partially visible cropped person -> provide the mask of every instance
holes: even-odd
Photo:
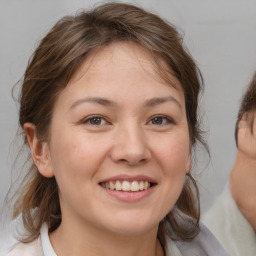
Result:
[[[256,256],[256,73],[255,73],[242,99],[235,130],[235,137],[237,148],[237,153],[235,162],[231,171],[228,184],[222,194],[217,198],[215,203],[203,217],[203,221],[206,225],[215,235],[229,253],[233,256]]]
[[[190,55],[184,50],[181,38],[174,27],[157,16],[133,5],[114,3],[100,5],[91,11],[83,11],[76,15],[62,18],[43,39],[34,54],[26,70],[21,90],[21,100],[19,121],[23,134],[25,145],[30,147],[31,166],[19,191],[13,209],[14,218],[21,215],[26,232],[21,238],[21,242],[10,251],[9,256],[51,256],[55,255],[118,256],[178,256],[182,255],[219,256],[227,255],[221,245],[205,226],[200,223],[200,213],[197,184],[191,173],[192,159],[191,152],[197,142],[204,143],[201,137],[197,115],[198,97],[202,84],[200,72]]]

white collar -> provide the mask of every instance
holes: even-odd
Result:
[[[47,223],[43,223],[43,224],[40,230],[41,241],[43,252],[45,256],[57,256],[57,255],[54,251],[50,241],[48,231],[48,227]]]

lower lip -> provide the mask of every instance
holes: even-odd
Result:
[[[155,186],[153,186],[149,188],[149,189],[136,192],[129,192],[113,190],[107,189],[102,187],[109,195],[121,201],[128,202],[135,202],[140,201],[147,197],[152,193],[155,188]]]

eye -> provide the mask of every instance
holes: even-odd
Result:
[[[92,116],[90,117],[89,117],[82,121],[83,124],[87,124],[95,126],[99,126],[108,124],[107,120],[104,118],[100,116]]]
[[[149,124],[154,125],[164,125],[174,123],[170,118],[163,116],[156,116],[152,118],[149,122]]]

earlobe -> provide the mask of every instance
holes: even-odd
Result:
[[[188,157],[186,167],[186,173],[189,173],[191,169],[191,154],[189,154]]]
[[[37,167],[38,171],[45,177],[49,178],[54,176],[53,170],[52,168],[50,156],[47,142],[46,141],[42,141],[37,137],[35,124],[29,123],[25,123],[23,128],[24,128],[30,148],[32,156],[34,163]]]

